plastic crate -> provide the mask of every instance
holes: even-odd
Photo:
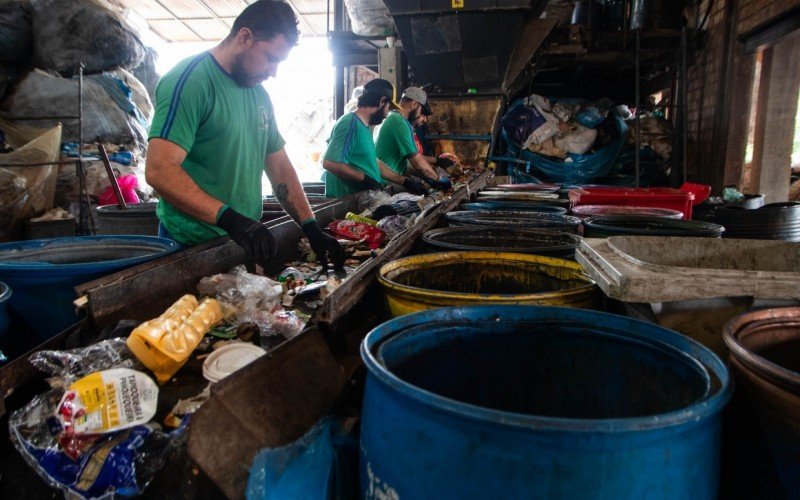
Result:
[[[586,205],[614,205],[672,209],[682,212],[685,220],[691,220],[695,194],[690,192],[671,188],[634,188],[612,187],[586,187],[570,189],[568,193],[571,206]]]

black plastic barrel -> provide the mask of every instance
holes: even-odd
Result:
[[[576,248],[580,243],[581,238],[574,234],[555,231],[505,227],[452,227],[432,230],[425,232],[421,239],[427,250],[439,252],[444,251],[472,251],[513,252],[572,259]]]
[[[581,224],[581,219],[567,215],[522,211],[489,210],[485,211],[456,211],[445,214],[448,223],[451,227],[474,226],[512,227],[523,228],[550,229],[577,233]]]
[[[461,205],[461,210],[496,210],[527,211],[548,213],[561,214],[567,214],[567,208],[554,205],[521,202],[499,201],[481,201],[479,202],[465,203]]]
[[[756,209],[749,209],[741,207],[729,206],[720,207],[712,210],[702,216],[704,220],[722,225],[726,228],[725,237],[732,238],[757,239],[770,239],[800,242],[800,202],[786,202],[768,204]]]
[[[587,238],[602,238],[620,235],[665,236],[699,237],[708,237],[719,238],[725,230],[723,226],[707,222],[688,220],[669,219],[658,217],[632,216],[606,216],[604,217],[591,217],[584,220],[584,231],[583,236]]]
[[[159,223],[156,213],[157,202],[149,202],[145,203],[129,204],[125,210],[120,209],[118,205],[107,205],[96,207],[95,212],[98,224],[97,233],[101,235],[136,235],[157,236]]]

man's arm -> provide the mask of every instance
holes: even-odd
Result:
[[[265,170],[272,185],[276,198],[288,215],[299,225],[313,217],[313,214],[296,172],[284,148],[266,156],[265,163]]]
[[[217,221],[217,215],[223,203],[202,190],[186,172],[181,165],[187,154],[185,150],[176,144],[167,140],[158,138],[152,138],[149,143],[145,169],[146,182],[157,191],[160,196],[182,212],[204,222],[215,225]]]
[[[381,177],[391,182],[402,185],[406,179],[406,177],[396,173],[382,161],[379,158],[377,161],[379,168]]]
[[[435,180],[439,178],[439,176],[434,167],[419,153],[416,153],[408,158],[411,168],[425,178]]]
[[[366,174],[351,167],[347,164],[325,159],[323,162],[323,168],[327,171],[336,176],[343,179],[355,182],[362,182],[366,176]]]

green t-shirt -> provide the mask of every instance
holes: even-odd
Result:
[[[376,149],[377,157],[395,172],[401,175],[405,175],[407,168],[407,159],[417,153],[417,148],[413,138],[413,129],[407,119],[400,113],[396,111],[392,111],[387,116],[380,128],[376,142]]]
[[[160,79],[156,90],[155,113],[148,138],[161,138],[177,144],[188,153],[181,166],[202,190],[246,216],[259,221],[262,213],[261,181],[267,155],[281,150],[285,143],[277,128],[272,104],[266,91],[261,85],[245,88],[238,86],[209,52],[182,61]],[[203,222],[183,213],[162,198],[157,205],[157,214],[161,222],[173,237],[180,243],[193,245],[227,234],[220,228]]]
[[[375,148],[370,130],[354,112],[343,115],[334,124],[323,159],[345,164],[364,173],[378,182],[382,182],[377,162]],[[340,178],[329,172],[325,172],[326,196],[336,198],[345,196],[362,190],[360,183]]]

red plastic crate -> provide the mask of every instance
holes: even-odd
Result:
[[[569,198],[571,206],[584,205],[616,205],[661,208],[676,210],[683,212],[685,220],[690,220],[695,197],[693,193],[671,188],[631,188],[609,187],[587,187],[569,189]]]

